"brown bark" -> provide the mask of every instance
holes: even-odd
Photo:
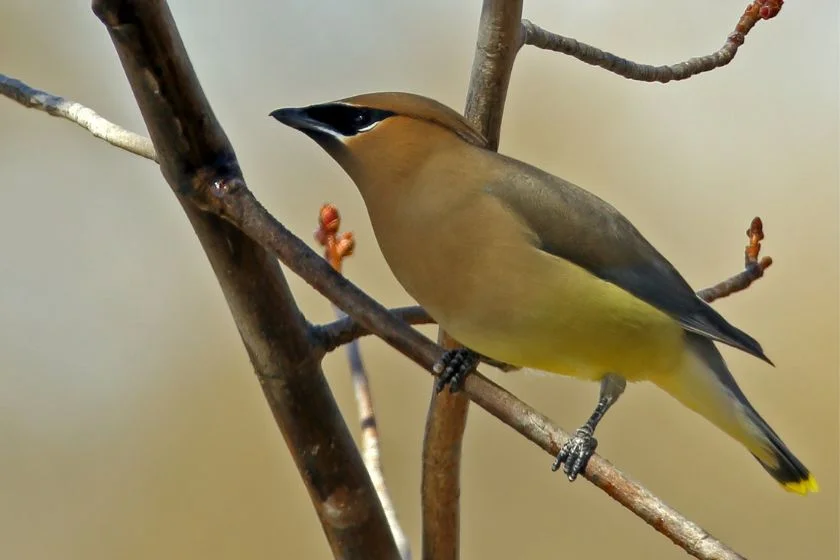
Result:
[[[334,555],[338,558],[399,558],[388,524],[361,459],[322,373],[318,357],[308,336],[307,325],[297,307],[275,258],[233,225],[218,216],[202,211],[192,202],[212,192],[208,185],[244,183],[233,149],[204,96],[166,3],[161,0],[140,1],[94,0],[93,9],[110,33],[154,144],[162,172],[185,211],[216,274],[269,405],[305,483]]]

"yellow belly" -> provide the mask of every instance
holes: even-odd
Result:
[[[607,373],[617,373],[632,381],[675,372],[679,368],[684,351],[683,332],[680,326],[668,316],[613,284],[598,279],[580,267],[534,249],[527,258],[517,257],[516,262],[500,263],[515,266],[516,274],[489,274],[459,296],[462,303],[451,309],[433,309],[434,305],[427,307],[446,330],[462,343],[480,353],[509,364],[587,379],[597,380]]]

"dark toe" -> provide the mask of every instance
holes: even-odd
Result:
[[[468,374],[475,368],[479,361],[478,355],[468,349],[460,348],[459,349],[447,350],[435,365],[433,371],[440,373],[435,384],[435,390],[439,393],[449,384],[451,394],[461,389]]]
[[[552,465],[552,471],[558,471],[562,463],[564,472],[570,481],[574,481],[579,474],[583,472],[589,459],[594,453],[597,446],[597,440],[587,431],[582,429],[577,431],[575,436],[568,441],[561,449],[555,461]]]

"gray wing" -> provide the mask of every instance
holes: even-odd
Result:
[[[729,323],[699,297],[679,273],[641,234],[631,223],[614,208],[596,196],[574,185],[529,165],[500,155],[505,161],[505,174],[485,187],[486,192],[496,197],[511,210],[516,213],[535,235],[542,250],[577,264],[603,280],[610,282],[674,318],[687,331],[733,346],[772,364],[757,341]]]

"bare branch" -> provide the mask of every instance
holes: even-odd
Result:
[[[153,161],[157,161],[155,151],[150,139],[124,129],[100,116],[94,111],[78,103],[35,89],[16,79],[0,74],[0,94],[9,98],[27,107],[43,111],[54,116],[63,118],[75,123],[89,131],[95,136],[119,148]]]
[[[460,556],[460,474],[463,438],[469,409],[469,397],[461,392],[455,393],[444,391],[436,395],[432,389],[425,427],[423,445],[421,490],[422,518],[422,543],[424,560],[454,560]],[[439,341],[447,348],[457,347],[457,343],[440,330]]]
[[[746,232],[749,242],[745,249],[745,270],[713,286],[697,292],[698,296],[708,303],[746,289],[755,281],[762,277],[765,270],[774,263],[770,257],[758,258],[761,247],[760,241],[764,239],[763,226],[760,217],[755,217]]]
[[[276,258],[234,226],[213,214],[201,211],[192,201],[196,191],[206,194],[212,185],[235,183],[245,185],[235,154],[200,87],[166,2],[162,0],[93,0],[93,10],[106,27],[114,43],[157,152],[162,173],[183,206],[212,265],[274,417],[281,430],[314,505],[335,557],[344,559],[399,558],[399,554],[369,476],[324,377],[305,322],[296,305]]]
[[[373,334],[350,316],[346,316],[331,323],[313,327],[313,333],[319,340],[324,351],[329,352],[360,337]],[[432,324],[436,323],[423,308],[415,305],[391,309],[387,311],[403,322],[410,325]]]
[[[522,20],[523,44],[572,56],[588,64],[600,67],[629,79],[640,81],[667,83],[671,81],[685,80],[695,75],[713,70],[726,65],[732,61],[747,35],[759,20],[774,18],[779,12],[784,0],[756,0],[748,5],[735,28],[721,48],[712,54],[693,58],[673,65],[655,66],[634,62],[573,39],[549,32],[527,20]]]
[[[361,429],[361,449],[363,460],[387,519],[390,529],[401,555],[402,560],[411,560],[410,544],[397,518],[396,511],[386,485],[381,460],[378,429],[369,379],[362,358],[358,340],[354,340],[347,345],[346,349],[358,410]],[[338,234],[340,227],[340,215],[337,208],[330,204],[324,204],[319,213],[319,225],[314,237],[324,248],[324,257],[337,272],[341,273],[343,260],[352,254],[355,248],[355,240],[351,231]],[[346,316],[340,309],[334,308],[340,320]]]
[[[488,141],[487,148],[497,151],[505,101],[515,58],[522,41],[522,28],[520,24],[523,0],[484,0],[481,13],[477,41],[465,111],[465,116]]]

